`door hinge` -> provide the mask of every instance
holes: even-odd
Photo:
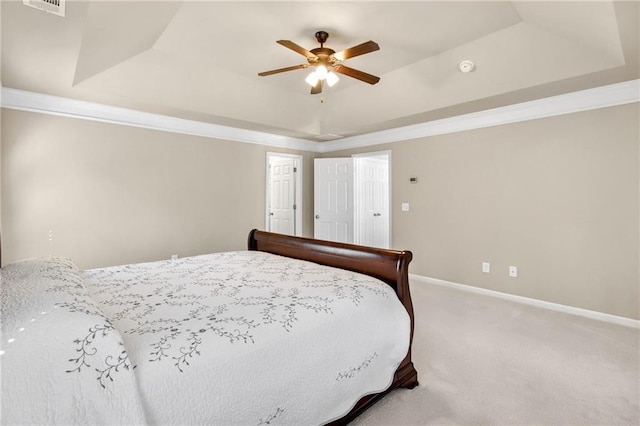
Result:
[[[293,204],[293,210],[296,210],[297,209],[297,205],[295,204]]]
[[[297,167],[294,167],[293,170],[294,173],[298,172],[297,171]]]

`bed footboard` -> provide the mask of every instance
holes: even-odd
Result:
[[[363,397],[356,405],[352,411],[342,418],[330,423],[332,425],[341,425],[349,422],[389,392],[399,387],[412,388],[418,385],[417,373],[411,360],[411,343],[413,338],[414,324],[414,315],[409,286],[408,273],[408,266],[412,258],[412,253],[408,251],[400,251],[374,248],[349,244],[276,234],[253,229],[250,233],[248,240],[248,249],[276,254],[361,273],[379,279],[392,287],[409,315],[411,322],[411,329],[409,349],[407,355],[396,371],[392,385],[384,392]]]

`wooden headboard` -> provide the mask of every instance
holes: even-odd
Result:
[[[250,232],[248,242],[248,249],[267,252],[349,270],[377,278],[392,286],[396,291],[402,302],[405,292],[408,297],[408,267],[413,255],[410,251],[401,251],[375,248],[349,244],[271,233],[255,229]]]

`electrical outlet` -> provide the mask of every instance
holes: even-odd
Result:
[[[518,276],[518,271],[516,266],[509,266],[509,276],[514,278]]]
[[[490,263],[488,262],[482,262],[482,272],[485,273],[490,273]]]
[[[401,204],[401,211],[405,211],[405,212],[410,210],[409,203],[405,203],[407,202]]]

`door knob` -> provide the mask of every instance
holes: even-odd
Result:
[[[315,215],[315,219],[319,219],[321,217],[319,215]]]
[[[274,214],[275,213],[271,212],[270,211],[269,216],[273,216]]]

